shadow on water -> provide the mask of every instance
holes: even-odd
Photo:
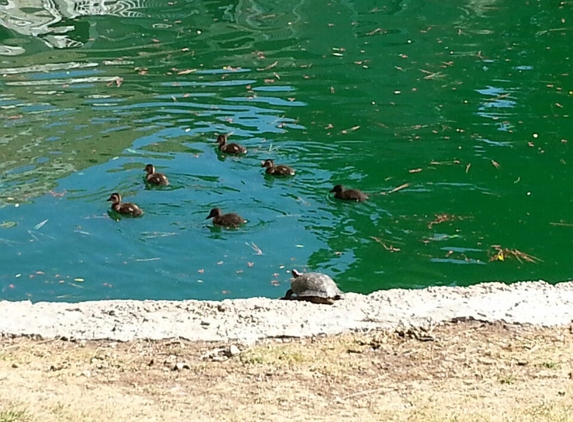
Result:
[[[527,3],[516,11],[494,0],[473,0],[439,7],[424,1],[327,3],[250,1],[224,5],[213,1],[88,3],[63,1],[50,10],[14,2],[0,6],[0,112],[3,127],[0,136],[0,298],[71,301],[108,298],[207,299],[259,296],[280,297],[288,285],[291,268],[325,271],[335,276],[343,290],[368,292],[381,288],[465,284],[486,280],[544,279],[555,281],[569,278],[570,221],[567,212],[571,199],[567,111],[573,104],[565,83],[572,46],[561,41],[566,32],[555,24],[571,6]],[[115,190],[144,209],[143,218],[112,218],[106,198]],[[205,218],[213,206],[241,214],[249,222],[235,231],[215,227]],[[327,192],[338,183],[366,191],[371,197],[366,203],[342,203]],[[222,132],[249,149],[244,157],[228,157],[217,152],[215,138]],[[540,263],[491,260],[497,244],[539,257]],[[146,186],[141,172],[149,162],[168,175],[172,185],[159,189]],[[265,174],[260,161],[269,158],[296,168],[293,178],[274,178]]]

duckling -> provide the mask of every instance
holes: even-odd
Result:
[[[341,185],[335,185],[331,191],[335,193],[334,197],[338,199],[345,200],[360,202],[365,201],[369,197],[362,192],[358,190],[352,189],[346,189]]]
[[[116,192],[111,194],[107,201],[112,201],[111,209],[121,214],[135,216],[139,216],[143,214],[143,210],[134,204],[129,202],[121,203],[121,199],[122,199],[120,194]]]
[[[235,213],[231,213],[223,214],[220,208],[213,208],[210,212],[209,216],[205,219],[213,218],[213,224],[228,227],[236,227],[246,222],[242,217]]]
[[[229,154],[236,154],[234,155],[242,154],[247,154],[247,149],[241,145],[234,143],[226,144],[228,136],[221,134],[217,138],[218,147],[220,151]]]
[[[167,177],[163,173],[155,172],[155,167],[151,164],[147,164],[144,170],[147,174],[146,175],[146,182],[150,184],[157,185],[165,186],[169,185],[169,181]]]
[[[273,159],[268,159],[263,161],[261,166],[266,168],[265,172],[270,175],[285,176],[294,175],[296,170],[286,165],[278,164],[280,165],[275,165]]]

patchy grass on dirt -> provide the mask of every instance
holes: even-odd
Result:
[[[0,339],[0,422],[64,421],[85,422],[90,421],[305,421],[349,420],[362,421],[459,422],[489,421],[520,422],[573,422],[573,392],[571,376],[573,349],[570,327],[544,328],[464,321],[439,325],[431,330],[380,331],[294,340],[268,340],[249,347],[240,345],[232,354],[228,344],[200,343],[177,340],[128,342],[47,340],[18,337]]]

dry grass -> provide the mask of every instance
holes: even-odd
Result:
[[[470,321],[437,326],[429,334],[409,331],[357,333],[340,336],[287,341],[266,341],[244,349],[239,355],[220,361],[200,359],[210,350],[227,345],[198,343],[175,340],[156,342],[70,342],[21,338],[0,338],[0,422],[43,421],[179,421],[218,421],[271,420],[276,421],[337,420],[435,422],[513,421],[528,422],[573,422],[571,364],[573,353],[572,333],[567,327],[545,329]],[[178,362],[183,369],[173,369]]]

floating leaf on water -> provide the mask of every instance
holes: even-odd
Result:
[[[373,240],[380,244],[384,247],[384,249],[390,252],[397,252],[401,251],[401,249],[392,245],[388,245],[379,238],[374,236],[370,236]]]
[[[36,230],[38,230],[45,225],[48,221],[48,219],[45,220],[37,224],[34,228]]]
[[[494,254],[490,257],[489,261],[505,261],[506,259],[513,258],[517,259],[521,264],[524,261],[532,263],[544,262],[541,259],[534,256],[518,250],[509,248],[504,248],[499,245],[494,245],[490,246],[494,249]]]
[[[559,222],[550,222],[549,224],[554,226],[558,226],[573,227],[573,224],[571,223],[566,223],[561,221]]]
[[[451,214],[435,214],[435,219],[428,224],[428,228],[430,229],[435,225],[442,224],[440,223],[448,222],[465,219],[466,217],[459,216]]]
[[[258,71],[265,71],[270,69],[274,67],[278,64],[278,61],[275,61],[275,62],[268,66],[264,68],[257,68]]]
[[[109,66],[113,65],[120,66],[131,65],[135,62],[127,60],[104,60],[103,63],[104,65]]]
[[[179,75],[183,75],[192,73],[196,71],[196,69],[184,69],[186,70],[182,70],[177,73]]]
[[[263,253],[261,249],[253,242],[250,242],[250,244],[246,242],[244,243],[249,246],[255,251],[257,255],[263,255]]]
[[[384,30],[381,28],[377,28],[371,31],[366,33],[367,36],[371,36],[380,33],[384,33],[388,32]]]
[[[176,235],[178,234],[174,232],[143,232],[142,234],[143,238],[148,239],[150,239],[164,237]]]
[[[13,227],[17,225],[17,223],[12,221],[5,221],[1,223],[0,224],[0,228],[9,228]]]
[[[359,129],[361,127],[358,125],[356,126],[354,126],[348,129],[342,130],[341,132],[345,134],[351,131],[355,131]]]
[[[391,194],[401,190],[405,188],[409,187],[409,183],[405,183],[387,192],[382,192],[382,194]]]

